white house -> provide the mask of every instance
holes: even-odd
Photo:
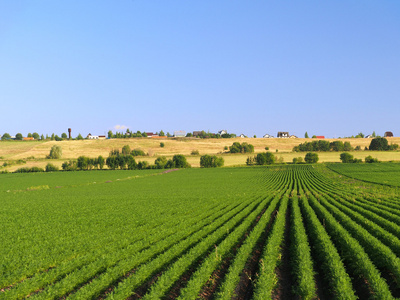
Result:
[[[91,135],[90,132],[87,136],[87,139],[99,139],[99,136]]]
[[[240,138],[246,138],[246,137],[243,133],[242,135],[241,133]]]
[[[227,130],[222,130],[217,133],[220,135],[227,134]]]
[[[268,134],[266,134],[262,137],[265,138],[273,138],[273,136]]]

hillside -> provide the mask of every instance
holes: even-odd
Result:
[[[8,169],[10,172],[22,166],[35,166],[44,167],[49,161],[61,167],[62,162],[84,155],[91,157],[96,157],[100,155],[107,157],[109,152],[113,149],[120,149],[125,145],[129,145],[131,149],[140,149],[149,154],[149,156],[139,158],[136,160],[145,160],[153,163],[157,156],[164,156],[171,157],[175,154],[183,154],[187,156],[189,162],[194,167],[199,167],[199,156],[191,156],[192,150],[198,150],[201,155],[206,154],[223,155],[226,166],[245,164],[248,154],[228,154],[224,153],[224,147],[232,145],[233,142],[246,142],[254,145],[255,153],[264,152],[266,146],[279,157],[282,157],[285,162],[291,162],[294,157],[304,156],[304,153],[293,153],[292,148],[297,145],[306,141],[312,141],[315,139],[281,139],[275,138],[271,139],[257,138],[213,139],[179,138],[178,139],[172,138],[155,139],[149,138],[132,138],[130,139],[92,140],[54,141],[0,141],[0,164],[2,167],[4,163],[10,163],[10,166],[1,168],[0,170]],[[363,158],[369,154],[383,161],[396,160],[400,160],[400,152],[368,152],[361,151],[353,153],[356,158]],[[63,153],[62,159],[54,161],[45,159],[53,145],[61,145]],[[320,162],[339,162],[339,155],[335,152],[328,153],[319,153]],[[349,141],[353,147],[359,146],[363,149],[369,146],[371,139],[339,139],[342,141]],[[395,143],[400,144],[400,138],[389,138],[389,143]],[[22,160],[27,163],[21,162],[16,165],[17,160]],[[165,143],[165,147],[160,147],[161,142]],[[336,139],[325,139],[328,141],[333,141]]]

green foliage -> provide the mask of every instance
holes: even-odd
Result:
[[[50,151],[50,153],[48,157],[50,159],[60,159],[62,156],[62,150],[61,146],[57,145],[53,145]]]
[[[44,172],[44,169],[38,167],[34,167],[28,168],[29,167],[25,167],[17,169],[14,173],[31,173]]]
[[[45,168],[46,173],[47,172],[51,172],[58,171],[59,169],[58,167],[50,163],[48,163]]]
[[[342,162],[343,163],[352,163],[354,159],[353,155],[349,154],[351,153],[344,152],[346,153],[341,153],[340,155],[340,159]]]
[[[83,138],[81,134],[79,133],[77,137],[75,138],[78,140],[83,140]]]
[[[146,156],[145,152],[143,150],[137,149],[135,149],[131,151],[131,155],[134,156]]]
[[[389,150],[388,140],[385,138],[381,137],[377,137],[372,139],[369,148],[369,150],[380,151],[385,151]]]
[[[129,155],[131,153],[131,149],[129,145],[124,145],[122,148],[122,155]]]
[[[277,160],[275,155],[273,153],[269,152],[264,152],[266,153],[258,153],[255,158],[257,165],[267,165],[274,164],[276,161]]]
[[[97,163],[101,171],[103,168],[105,163],[105,159],[100,155],[99,157],[98,155],[97,162]]]
[[[40,136],[39,135],[37,132],[34,132],[32,135],[32,136],[35,140],[39,140]]]
[[[239,142],[234,142],[229,148],[229,152],[232,153],[253,153],[254,151],[254,146],[245,142],[244,141],[241,145]]]
[[[61,136],[62,139],[67,139],[68,137],[66,133],[62,133]]]
[[[299,164],[303,163],[303,158],[301,157],[296,157],[298,158],[293,158],[293,161],[292,159],[293,164]]]
[[[162,129],[159,133],[159,136],[165,136],[165,134]]]
[[[309,138],[309,136],[307,132],[305,132],[305,138]]]
[[[266,145],[265,150],[267,150],[268,152],[269,148],[268,145],[267,147]]]
[[[180,154],[176,154],[178,155],[174,155],[172,160],[176,168],[189,168],[191,167],[189,163],[187,161],[185,156]]]
[[[1,140],[4,140],[11,139],[11,137],[9,133],[5,133],[1,136]]]
[[[165,143],[163,142],[161,142],[160,145],[161,148],[165,147]]]
[[[200,154],[198,150],[192,150],[191,153],[191,155],[199,155]]]
[[[21,133],[17,133],[15,137],[17,137],[14,139],[18,140],[22,140],[23,138],[22,134]]]
[[[222,167],[224,164],[224,159],[221,157],[214,156],[208,155],[204,155],[200,157],[200,166],[204,168],[211,168]]]
[[[319,159],[318,154],[316,153],[310,152],[305,155],[305,162],[310,164],[317,163]]]
[[[72,160],[68,161],[67,161],[62,164],[62,169],[65,171],[76,171],[77,169],[77,162]]]
[[[377,158],[373,158],[372,156],[369,156],[365,157],[365,163],[375,163],[379,162]]]
[[[167,162],[167,158],[162,156],[160,157],[158,157],[155,161],[155,165],[157,169],[164,169],[166,166]]]
[[[137,168],[137,169],[142,170],[149,168],[149,163],[146,161],[140,161],[139,163],[138,161]]]

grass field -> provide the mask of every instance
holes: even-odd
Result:
[[[0,218],[2,222],[0,256],[0,299],[168,299],[230,299],[235,295],[240,299],[392,299],[400,296],[400,214],[399,189],[392,187],[379,188],[374,185],[340,176],[322,165],[280,165],[271,167],[254,167],[207,169],[186,169],[164,172],[160,170],[69,172],[18,174],[0,174]],[[346,165],[347,173],[360,165]],[[386,167],[375,171],[387,172]],[[378,168],[387,164],[375,164]]]
[[[305,153],[291,153],[293,147],[306,141],[311,141],[314,139],[269,139],[257,138],[215,139],[196,139],[192,138],[176,139],[167,138],[163,139],[139,138],[133,138],[131,139],[93,140],[69,141],[47,141],[43,142],[39,141],[0,141],[0,167],[4,162],[11,163],[9,167],[5,168],[0,168],[0,171],[6,169],[12,172],[21,167],[44,167],[49,161],[60,167],[63,162],[70,159],[75,159],[81,155],[85,155],[91,157],[96,157],[100,155],[107,157],[109,153],[112,149],[120,149],[125,145],[129,145],[131,149],[141,149],[150,156],[138,158],[141,160],[145,160],[153,164],[156,156],[165,156],[170,159],[174,154],[184,154],[187,158],[190,164],[194,167],[200,167],[200,156],[192,156],[190,155],[193,150],[198,150],[200,155],[209,154],[223,156],[225,161],[225,166],[245,165],[247,154],[224,154],[224,147],[232,145],[233,142],[246,142],[254,145],[255,153],[264,152],[267,145],[271,151],[286,162],[291,162],[294,157],[304,157]],[[360,158],[364,160],[365,156],[371,155],[382,161],[390,161],[395,160],[400,161],[400,151],[392,152],[369,152],[359,151],[353,153],[355,158]],[[63,152],[62,160],[46,160],[45,157],[49,154],[50,150],[53,145],[61,145]],[[339,153],[328,152],[330,153],[319,153],[319,162],[339,162]],[[342,141],[349,141],[353,147],[360,145],[363,150],[370,143],[370,139],[342,139]],[[390,138],[388,143],[396,143],[400,144],[400,138]],[[166,147],[160,147],[160,142],[164,143]],[[23,163],[17,161],[23,159]]]

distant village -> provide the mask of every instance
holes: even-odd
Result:
[[[135,137],[158,138],[225,138],[234,138],[238,137],[243,138],[256,138],[256,136],[247,136],[243,134],[238,135],[230,133],[226,130],[221,130],[217,133],[213,133],[202,131],[187,132],[182,130],[174,131],[172,135],[169,132],[165,133],[162,131],[154,133],[152,132],[131,132],[128,128],[125,133],[119,132],[114,133],[110,130],[107,135],[93,135],[90,133],[83,137],[80,133],[76,138],[72,138],[72,129],[68,127],[68,136],[66,133],[62,133],[61,137],[53,133],[51,136],[45,135],[47,136],[41,135],[40,137],[38,133],[29,133],[25,138],[20,132],[14,136],[12,136],[7,133],[0,135],[0,140],[23,140],[27,141],[38,140],[56,140],[56,141],[68,139],[72,139],[83,140],[81,139],[97,140],[119,138],[131,138]],[[268,134],[263,135],[262,138],[298,138],[298,136],[289,134],[289,132],[279,131],[276,136]],[[358,138],[372,138],[376,136],[374,131],[374,134],[364,135],[360,133],[356,136],[351,136]],[[392,137],[395,135],[390,131],[384,132],[384,137]],[[314,135],[310,138],[325,139],[325,136],[319,135]],[[308,138],[308,134],[306,133],[304,138]]]

